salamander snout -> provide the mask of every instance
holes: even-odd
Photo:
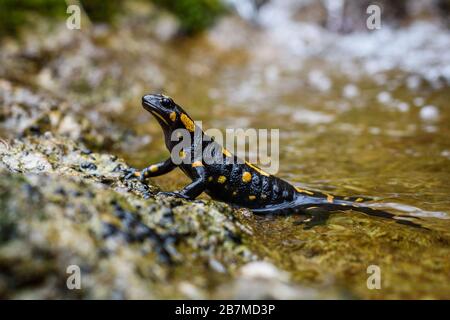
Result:
[[[142,97],[142,104],[148,111],[148,108],[155,110],[156,109],[169,109],[174,107],[174,103],[172,99],[170,97],[160,94],[147,94]]]

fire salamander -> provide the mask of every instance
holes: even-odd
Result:
[[[173,141],[172,134],[176,129],[183,129],[190,134],[192,143],[178,151],[181,158],[189,157],[189,161],[184,161],[179,164],[175,164],[171,157],[164,161],[149,166],[141,171],[131,172],[126,178],[137,177],[143,181],[148,178],[163,175],[178,167],[193,181],[178,192],[161,192],[161,194],[179,197],[187,199],[194,199],[204,191],[213,199],[228,203],[235,207],[245,207],[257,214],[283,214],[300,213],[311,217],[309,221],[320,215],[314,213],[321,213],[339,210],[353,210],[376,216],[393,219],[398,223],[420,227],[411,221],[399,219],[396,215],[380,210],[361,205],[362,198],[337,197],[330,194],[307,190],[294,186],[286,181],[267,173],[253,164],[241,161],[237,161],[237,157],[219,145],[202,131],[185,111],[169,97],[161,94],[149,94],[142,98],[142,106],[154,116],[161,126],[164,133],[166,147],[171,153],[179,141]],[[205,149],[212,146],[212,156],[219,156],[221,160],[216,163],[208,164],[201,158],[195,158],[195,149],[200,145]],[[197,129],[200,135],[194,136]]]

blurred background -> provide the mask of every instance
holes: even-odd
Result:
[[[5,81],[27,87],[65,102],[73,112],[95,124],[95,131],[87,130],[82,122],[66,121],[51,130],[59,131],[97,151],[110,152],[123,158],[132,166],[140,168],[168,157],[157,122],[140,105],[141,95],[152,92],[161,92],[170,96],[206,128],[280,128],[280,176],[303,187],[345,195],[358,195],[379,200],[391,211],[423,217],[431,228],[448,233],[450,206],[450,0],[355,1],[337,0],[183,0],[175,1],[155,0],[105,1],[1,0],[0,8],[0,85],[6,86]],[[182,187],[189,181],[178,171],[156,180],[163,189],[170,190]],[[68,4],[77,4],[82,10],[81,29],[72,31],[66,27]],[[8,123],[10,110],[3,109],[0,116],[3,123],[2,136],[10,137],[24,126],[18,121]],[[367,28],[368,6],[374,4],[380,8],[380,28],[373,30]],[[27,91],[20,93],[20,101],[29,102],[37,98]],[[278,238],[288,252],[297,244],[287,244]]]

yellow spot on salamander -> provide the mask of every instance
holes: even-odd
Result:
[[[217,182],[221,184],[225,183],[226,179],[226,177],[224,176],[219,176],[217,180]]]
[[[227,149],[223,148],[222,147],[222,152],[225,156],[229,157],[233,156],[232,155]]]
[[[195,124],[194,123],[186,114],[182,113],[180,118],[183,124],[188,131],[193,132],[194,132],[195,128]]]
[[[365,199],[358,197],[360,198],[358,198],[354,201],[358,202],[361,202]]]
[[[192,163],[192,167],[198,167],[203,166],[203,163],[200,161],[196,161]]]
[[[242,175],[242,181],[246,183],[250,182],[252,180],[252,176],[251,173],[246,171],[246,173],[245,171]]]
[[[254,195],[249,195],[249,200],[255,200],[256,198],[256,196]]]
[[[138,177],[142,174],[141,173],[140,171],[136,171],[135,173],[134,171],[134,176]]]
[[[213,179],[213,177],[211,175],[209,178],[208,176],[208,180],[210,183]]]
[[[151,165],[149,169],[151,172],[155,172],[158,171],[158,166],[156,165]]]
[[[329,194],[325,194],[327,195],[327,202],[332,203],[333,203],[334,198],[335,197]]]
[[[238,195],[237,194],[237,191],[235,191],[231,194],[234,196]]]
[[[176,112],[171,112],[169,116],[172,122],[174,122],[176,119]]]
[[[310,191],[302,189],[298,187],[295,187],[296,190],[301,193],[305,193],[309,195],[314,195],[314,193]]]
[[[182,150],[179,151],[179,156],[181,159],[185,159],[186,155],[186,153]]]
[[[262,175],[266,176],[270,176],[270,174],[264,171],[258,167],[246,161],[246,164]]]

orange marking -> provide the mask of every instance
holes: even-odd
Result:
[[[270,174],[264,171],[258,167],[246,161],[245,163],[250,167],[254,169],[256,171],[262,175],[266,176],[270,176]]]
[[[227,149],[223,148],[222,147],[222,152],[225,156],[229,157],[233,156],[232,155]]]
[[[330,195],[331,194],[326,194],[327,196],[327,202],[332,203],[333,203],[334,199],[334,196]]]
[[[222,184],[226,181],[226,177],[224,176],[219,176],[218,180],[216,181],[221,184]]]
[[[245,171],[242,175],[242,181],[246,183],[250,182],[252,180],[252,176],[251,173],[246,171],[246,173]]]
[[[200,161],[196,161],[192,163],[192,167],[198,167],[203,166],[203,163]]]
[[[181,116],[181,120],[186,129],[191,132],[194,132],[195,128],[195,124],[194,123],[186,114],[182,113]]]
[[[310,191],[302,189],[298,187],[295,187],[296,190],[301,193],[305,193],[309,195],[314,195],[314,193]]]
[[[169,116],[172,122],[174,122],[176,119],[176,112],[171,112]]]

